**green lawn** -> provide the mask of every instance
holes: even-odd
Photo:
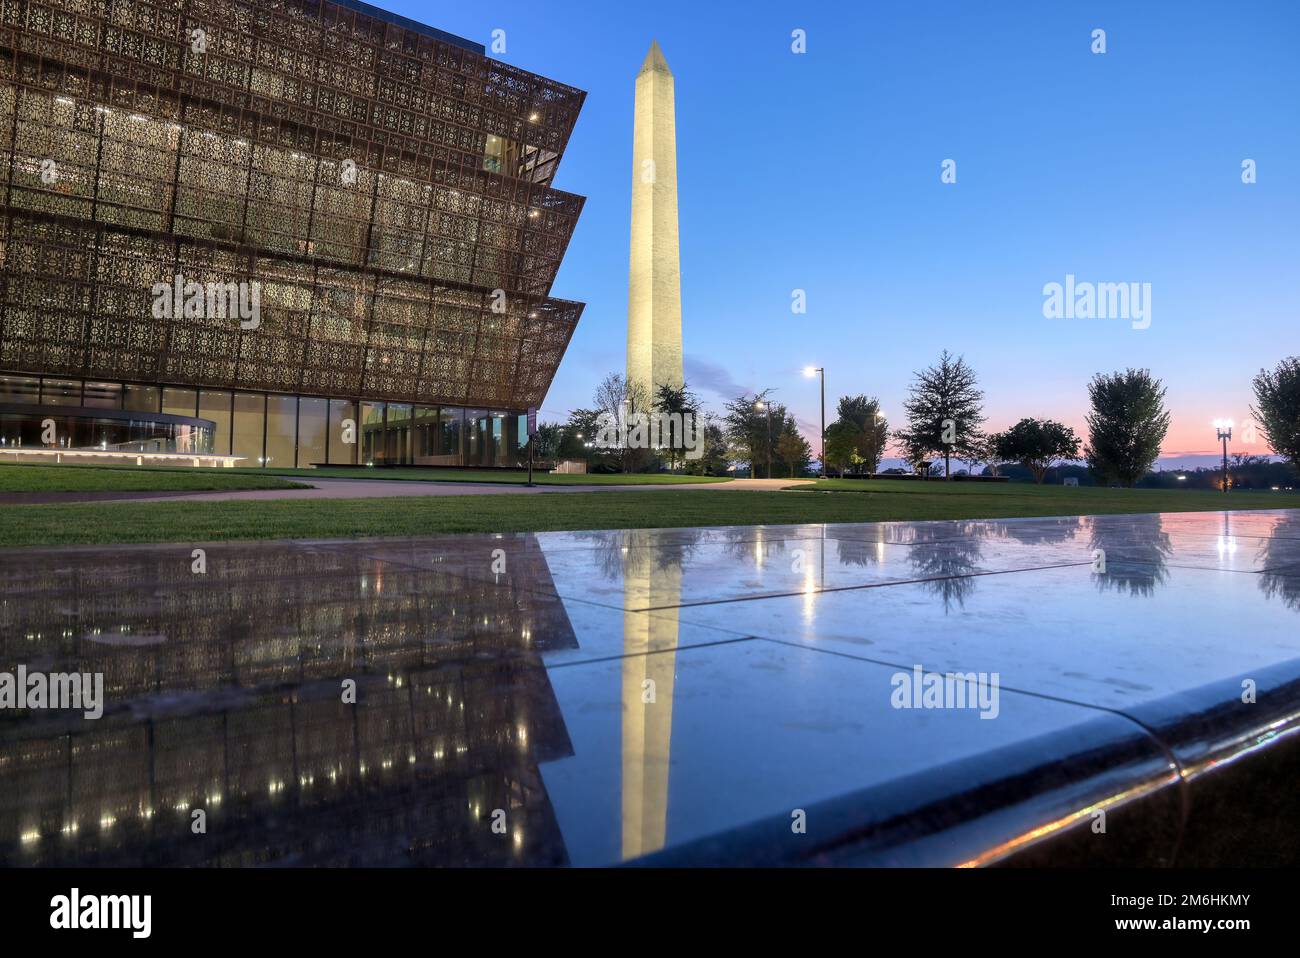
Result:
[[[75,469],[90,473],[143,475],[215,476],[232,482],[232,477],[281,477],[282,479],[342,478],[361,480],[526,484],[527,473],[459,468],[401,467],[401,468],[320,468],[320,469],[266,468],[192,468],[163,466],[0,466],[0,470],[45,470]],[[725,477],[697,477],[676,474],[593,474],[593,475],[551,475],[543,471],[534,472],[534,482],[539,485],[673,485],[673,484],[712,484],[733,481]],[[218,485],[210,488],[280,488],[275,478],[268,479],[266,485]],[[85,491],[78,485],[67,490],[49,489],[48,491]],[[100,481],[111,484],[115,480],[107,474]],[[17,488],[7,490],[0,484],[0,491],[26,491]],[[122,489],[154,488],[129,485]],[[206,486],[176,488],[208,488]],[[118,488],[110,484],[106,489]]]
[[[272,476],[242,473],[233,475],[229,470],[174,469],[170,470],[123,467],[103,467],[68,465],[0,465],[0,493],[125,492],[162,492],[217,491],[298,488],[303,485]]]
[[[0,545],[19,546],[89,543],[240,540],[274,538],[346,538],[372,536],[410,536],[436,533],[525,531],[937,519],[1216,510],[1228,504],[1237,509],[1300,508],[1300,493],[1218,493],[1193,491],[1074,489],[1022,485],[990,486],[932,483],[881,483],[889,488],[840,493],[676,490],[542,494],[526,496],[416,497],[358,500],[113,503],[0,506]]]
[[[527,472],[425,467],[399,467],[393,468],[246,469],[237,469],[233,471],[259,475],[268,474],[307,479],[316,478],[335,478],[380,480],[526,484]],[[689,476],[673,474],[621,474],[553,475],[537,469],[534,473],[534,483],[540,485],[646,485],[709,484],[733,481],[729,478]]]

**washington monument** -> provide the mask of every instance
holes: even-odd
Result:
[[[679,389],[684,383],[682,338],[675,132],[674,79],[658,43],[654,40],[637,77],[635,99],[627,367],[628,381],[644,387],[647,399],[652,402],[659,387],[666,384]]]

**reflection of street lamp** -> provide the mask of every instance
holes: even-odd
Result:
[[[1228,459],[1228,442],[1232,437],[1233,420],[1227,419],[1215,419],[1214,424],[1217,431],[1217,438],[1222,441],[1223,455],[1223,491],[1227,494],[1229,490]]]
[[[767,460],[767,479],[772,478],[771,474],[772,468],[772,461],[771,457],[772,451],[771,445],[772,441],[771,426],[771,404],[760,400],[755,403],[756,410],[766,410],[767,424],[767,440],[766,444]]]
[[[825,442],[825,369],[810,366],[805,368],[804,375],[809,378],[820,375],[821,380],[821,478],[826,479]]]

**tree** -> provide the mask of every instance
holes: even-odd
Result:
[[[842,470],[850,465],[857,471],[875,473],[889,441],[889,425],[881,412],[879,401],[874,397],[859,395],[841,397],[837,407],[838,419],[827,428],[826,455],[829,462],[839,465]],[[832,454],[832,443],[836,448]]]
[[[805,472],[811,463],[812,451],[809,444],[799,431],[792,416],[783,416],[780,432],[775,444],[778,459],[789,471],[790,478],[794,478],[797,472]]]
[[[684,429],[688,420],[694,420],[699,416],[700,404],[698,399],[689,389],[686,383],[680,387],[664,384],[658,387],[653,402],[655,412],[679,419]],[[666,437],[661,430],[661,442],[669,454],[670,468],[675,470],[678,458],[685,449],[685,436],[673,428]],[[692,436],[696,428],[702,427],[703,423],[691,423]]]
[[[985,464],[989,467],[990,476],[999,476],[999,462],[994,443],[997,436],[984,433],[980,433],[968,441],[963,460],[969,465],[971,475],[977,475],[975,470],[978,465]]]
[[[557,423],[538,423],[536,434],[532,437],[533,453],[536,459],[543,461],[552,461],[558,459],[564,438],[564,426]]]
[[[644,387],[631,381],[619,373],[613,373],[605,377],[596,390],[593,399],[598,416],[610,417],[605,422],[623,423],[633,414],[650,412],[650,402]],[[638,471],[649,460],[649,450],[624,447],[616,450],[605,450],[618,454],[620,470],[625,473]]]
[[[1078,459],[1081,441],[1072,429],[1056,421],[1025,418],[1006,431],[991,438],[996,459],[1003,462],[1018,462],[1030,470],[1037,484],[1042,484],[1047,471],[1061,459]]]
[[[1300,470],[1300,357],[1288,357],[1272,370],[1261,370],[1252,383],[1256,400],[1251,412],[1272,451],[1285,457],[1295,469]]]
[[[853,422],[839,419],[827,427],[825,442],[825,454],[828,468],[836,468],[842,475],[846,469],[858,466],[863,460],[858,451],[861,443],[862,431]]]
[[[726,474],[730,465],[726,437],[718,420],[710,414],[703,419],[704,438],[704,453],[698,460],[686,459],[684,463],[684,471],[692,475],[721,476]]]
[[[1088,386],[1093,411],[1088,415],[1089,439],[1084,452],[1089,466],[1103,483],[1117,482],[1130,488],[1152,467],[1159,455],[1161,446],[1169,428],[1170,416],[1164,407],[1165,387],[1146,370],[1130,369],[1110,375],[1097,374]]]
[[[593,409],[571,409],[568,421],[564,429],[559,448],[559,458],[587,461],[590,465],[593,453],[599,456],[606,456],[612,451],[595,449],[586,444],[594,440],[599,430],[599,412]]]
[[[906,433],[912,449],[940,453],[944,459],[944,476],[951,477],[951,456],[965,454],[977,440],[984,417],[982,410],[983,392],[978,388],[976,373],[959,357],[955,359],[944,349],[938,364],[914,374],[914,381],[904,406],[909,421]]]
[[[745,394],[724,404],[726,414],[723,418],[723,426],[732,457],[749,463],[751,477],[757,473],[756,463],[767,460],[769,452],[769,441],[774,444],[780,433],[780,426],[786,415],[785,407],[778,404],[771,404],[767,397],[771,390],[765,390],[752,396]],[[769,414],[772,435],[769,437]]]
[[[900,456],[912,469],[916,475],[928,475],[930,448],[921,440],[908,430],[900,429],[894,433],[893,437]]]

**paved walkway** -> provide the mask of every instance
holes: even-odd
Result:
[[[597,485],[539,485],[530,487],[520,484],[493,482],[484,483],[430,482],[413,480],[308,478],[294,476],[292,481],[312,483],[312,488],[259,490],[195,493],[84,493],[48,494],[41,501],[51,502],[108,501],[214,501],[318,499],[353,499],[433,496],[523,495],[562,493],[615,492],[668,492],[680,490],[737,491],[777,491],[794,485],[807,484],[813,480],[745,479],[724,483]]]

